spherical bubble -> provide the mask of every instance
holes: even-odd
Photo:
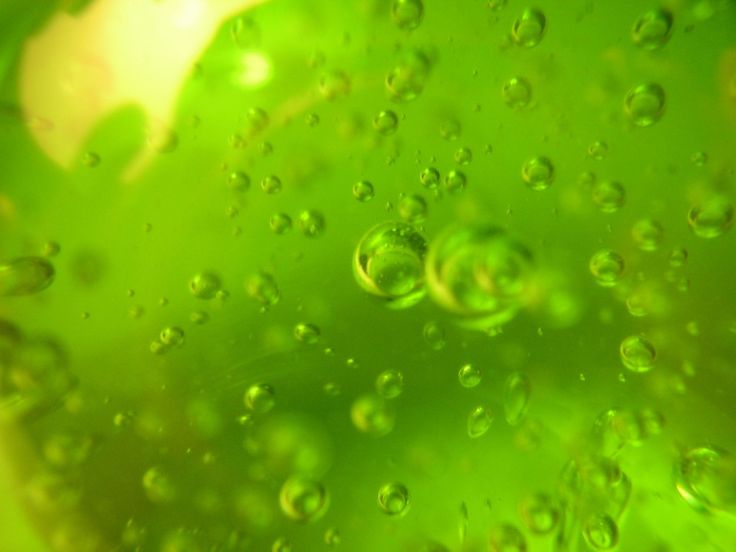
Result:
[[[424,9],[422,0],[393,0],[391,13],[394,22],[401,30],[412,30],[418,27],[423,19]]]
[[[398,129],[399,119],[395,112],[389,110],[385,110],[378,113],[373,120],[373,128],[380,134],[384,136],[388,136],[395,133]]]
[[[425,324],[423,328],[423,337],[428,346],[434,350],[437,351],[444,349],[447,344],[445,332],[441,325],[434,321],[430,321]]]
[[[440,181],[440,173],[436,168],[432,167],[427,167],[421,171],[419,177],[421,184],[426,188],[432,190],[436,189],[439,185]]]
[[[653,367],[656,356],[656,352],[654,346],[642,336],[630,336],[623,340],[620,346],[620,353],[623,364],[632,372],[643,373],[650,371]]]
[[[595,550],[608,550],[614,548],[618,543],[619,538],[617,525],[612,518],[606,514],[597,514],[588,518],[583,526],[583,535],[588,545]]]
[[[393,482],[382,485],[378,493],[378,504],[381,510],[386,514],[392,516],[398,516],[403,515],[407,512],[409,505],[409,493],[407,488],[401,483]]]
[[[471,363],[462,365],[458,373],[458,378],[461,385],[466,388],[472,388],[477,386],[481,382],[482,374],[479,368]]]
[[[466,147],[462,147],[455,151],[454,158],[455,162],[461,165],[468,165],[472,160],[472,151]]]
[[[503,401],[505,416],[507,423],[512,426],[518,425],[525,417],[531,393],[531,384],[527,376],[519,372],[514,372],[507,377],[504,384],[504,390]]]
[[[606,155],[608,151],[608,147],[606,143],[601,141],[594,141],[588,148],[588,155],[592,158],[596,160],[602,160]]]
[[[554,179],[554,168],[552,163],[547,157],[539,156],[527,160],[522,167],[522,178],[529,188],[535,191],[541,191],[547,189],[552,183]]]
[[[221,287],[221,281],[218,275],[212,272],[205,271],[197,274],[189,281],[189,289],[194,297],[207,300],[214,298],[217,292]]]
[[[491,410],[483,406],[477,406],[470,411],[467,420],[467,433],[470,438],[478,438],[485,434],[493,423],[493,414]]]
[[[655,83],[640,84],[629,90],[624,101],[624,108],[626,113],[635,125],[641,127],[646,127],[650,126],[659,120],[663,114],[665,109],[666,97],[664,89],[659,85]]]
[[[279,235],[284,234],[290,231],[292,227],[292,219],[288,214],[284,213],[274,213],[269,219],[269,227],[274,233]]]
[[[619,282],[625,270],[625,261],[619,254],[611,250],[606,249],[596,252],[591,258],[589,264],[590,271],[599,285],[605,287],[613,287]]]
[[[388,305],[395,308],[405,308],[413,305],[425,296],[424,271],[424,258],[426,251],[426,243],[423,237],[411,226],[405,223],[385,222],[374,227],[364,235],[356,248],[353,260],[354,275],[361,288],[373,295],[386,300]]]
[[[524,498],[521,503],[520,508],[521,517],[529,531],[537,535],[542,535],[549,534],[556,526],[560,517],[560,508],[556,500],[547,494],[541,493],[535,493]]]
[[[400,371],[394,370],[387,370],[380,373],[376,379],[375,386],[377,393],[384,398],[389,399],[398,397],[403,391],[404,380],[403,375]]]
[[[42,252],[43,256],[48,257],[53,257],[59,254],[61,247],[59,243],[55,241],[48,241],[43,245]]]
[[[366,202],[374,198],[374,187],[372,183],[368,181],[362,180],[353,185],[352,189],[353,195],[357,200],[362,202]]]
[[[527,8],[513,23],[511,34],[513,40],[517,45],[528,48],[536,46],[542,40],[546,25],[546,19],[543,13],[537,9]]]
[[[446,140],[451,141],[456,140],[461,136],[462,126],[459,120],[454,117],[444,117],[441,122],[439,129],[441,137]]]
[[[678,268],[683,266],[687,263],[688,254],[687,250],[683,248],[675,248],[670,252],[669,257],[669,263],[670,267],[674,268]]]
[[[351,419],[354,425],[359,431],[378,437],[388,434],[393,429],[395,422],[395,413],[391,405],[378,395],[367,394],[359,397],[353,402],[351,409]]]
[[[161,342],[165,345],[169,347],[175,347],[183,345],[184,341],[184,331],[180,328],[176,326],[168,326],[161,330],[159,338]]]
[[[270,274],[261,271],[256,273],[249,277],[245,284],[246,290],[249,296],[266,307],[275,305],[280,300],[280,293],[274,278]]]
[[[308,344],[314,344],[318,342],[321,333],[320,329],[316,325],[308,323],[300,322],[294,328],[294,337],[300,342]]]
[[[483,329],[498,326],[510,320],[527,301],[531,286],[532,258],[529,250],[510,238],[502,228],[486,225],[451,226],[437,237],[430,247],[426,265],[426,277],[431,296],[441,307],[460,316],[467,326]]]
[[[495,525],[491,530],[489,536],[489,552],[527,552],[527,545],[524,537],[517,527],[506,523]]]
[[[274,542],[271,547],[271,552],[292,552],[292,547],[291,542],[287,538],[283,537],[278,537]]]
[[[332,547],[336,546],[340,544],[342,539],[340,531],[334,527],[330,527],[325,531],[324,536],[324,541],[328,546]]]
[[[690,228],[695,235],[699,237],[709,239],[721,236],[733,226],[734,214],[734,207],[729,201],[722,197],[716,196],[697,205],[691,208],[688,214],[688,223]]]
[[[676,467],[676,488],[681,497],[695,510],[708,513],[725,512],[732,514],[736,513],[736,463],[736,458],[725,450],[713,446],[689,449],[678,461]]]
[[[199,310],[197,311],[193,311],[190,315],[190,321],[196,324],[201,325],[207,323],[209,320],[209,314],[204,311]]]
[[[425,86],[429,76],[431,68],[431,63],[428,57],[421,51],[416,49],[412,49],[402,56],[400,60],[389,72],[386,77],[385,82],[386,90],[390,99],[396,102],[405,102],[415,100],[423,90]]]
[[[708,153],[701,151],[696,151],[691,155],[690,159],[694,166],[699,167],[704,167],[708,160]]]
[[[422,196],[415,194],[410,194],[401,199],[398,206],[399,214],[404,221],[411,223],[415,223],[423,221],[426,219],[428,207],[426,201]]]
[[[246,407],[253,412],[262,414],[271,410],[275,405],[275,391],[271,385],[264,383],[257,383],[250,386],[246,391],[244,395],[244,403]]]
[[[42,257],[29,256],[16,258],[5,262],[0,262],[0,297],[29,295],[39,293],[51,285],[55,276],[54,266],[46,259]]]
[[[282,188],[282,182],[276,175],[270,175],[263,178],[260,184],[262,190],[268,194],[276,194],[280,192]]]
[[[505,102],[508,106],[514,109],[522,109],[528,106],[532,97],[532,89],[530,83],[522,77],[512,77],[503,84],[502,91],[502,95]]]
[[[228,175],[228,179],[227,183],[229,188],[235,191],[245,191],[249,189],[251,181],[249,176],[245,172],[241,171],[233,171]]]
[[[625,204],[626,198],[626,194],[623,185],[616,181],[603,180],[593,184],[592,193],[592,199],[601,212],[608,214],[616,212]]]
[[[98,153],[92,152],[86,152],[83,156],[82,161],[83,165],[88,166],[86,167],[92,168],[96,167],[101,163],[101,159]]]
[[[325,220],[321,212],[311,209],[300,212],[298,220],[299,230],[307,237],[318,237],[325,231]]]
[[[658,249],[664,238],[664,229],[660,223],[652,219],[646,218],[636,222],[632,228],[632,237],[639,248],[644,251],[654,251]]]
[[[323,516],[329,506],[329,495],[322,483],[305,476],[297,475],[291,477],[285,481],[280,490],[279,498],[281,509],[286,516],[298,522],[312,522]]]
[[[143,489],[147,497],[151,502],[158,503],[163,503],[170,502],[175,498],[176,490],[173,484],[166,473],[159,467],[155,466],[148,469],[144,474],[142,480]]]
[[[642,14],[635,23],[632,30],[632,41],[639,47],[646,50],[654,50],[662,48],[668,41],[670,37],[673,21],[671,13],[663,9],[653,9]]]
[[[461,171],[452,169],[446,174],[444,180],[444,186],[445,190],[452,194],[455,194],[463,191],[467,184],[467,176]]]
[[[329,101],[334,101],[343,98],[349,94],[351,87],[350,80],[344,72],[339,70],[331,70],[322,75],[319,82],[319,90],[323,98]]]

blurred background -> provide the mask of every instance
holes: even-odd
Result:
[[[736,135],[736,3],[728,0],[611,1],[421,0],[102,0],[29,2],[5,0],[0,11],[0,549],[12,551],[183,550],[362,551],[727,551],[736,549],[736,371],[736,249],[733,230]]]

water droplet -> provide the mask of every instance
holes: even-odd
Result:
[[[280,192],[282,188],[282,182],[276,175],[270,175],[263,178],[260,184],[261,188],[265,193],[270,194],[276,194]]]
[[[531,255],[526,248],[513,240],[502,229],[492,226],[451,226],[437,237],[430,247],[426,265],[427,284],[432,297],[440,306],[460,316],[467,325],[481,329],[500,325],[511,319],[526,302],[530,287],[531,265]]]
[[[536,493],[530,495],[523,499],[520,505],[520,511],[522,519],[529,531],[537,535],[544,535],[550,533],[556,526],[560,517],[560,509],[558,503],[550,495],[542,493]]]
[[[447,191],[452,194],[458,193],[464,190],[467,184],[467,179],[464,173],[458,170],[452,169],[446,175],[444,181],[444,186]]]
[[[596,550],[608,550],[614,548],[618,543],[619,538],[617,525],[612,518],[606,514],[598,514],[592,516],[587,519],[583,527],[583,536],[590,547]]]
[[[303,211],[299,214],[298,223],[300,231],[306,236],[311,238],[320,236],[325,231],[325,220],[323,215],[318,211],[310,209]]]
[[[281,235],[286,233],[290,231],[292,227],[292,219],[288,214],[284,213],[274,213],[269,219],[269,226],[272,231],[276,234]]]
[[[659,85],[655,83],[648,83],[646,84],[641,84],[631,89],[627,94],[624,101],[624,108],[626,113],[635,125],[641,127],[646,127],[650,126],[659,120],[664,112],[666,99],[664,89]]]
[[[339,70],[332,70],[323,74],[319,82],[319,89],[322,96],[329,101],[334,101],[343,98],[349,94],[351,87],[350,80],[344,72]]]
[[[588,148],[588,155],[592,158],[596,160],[600,160],[604,159],[607,154],[608,150],[608,146],[605,142],[601,141],[594,141]]]
[[[338,529],[334,527],[330,527],[325,531],[324,536],[324,542],[329,546],[333,547],[339,545],[341,542],[341,535]]]
[[[472,160],[472,152],[468,147],[462,147],[455,151],[454,158],[455,162],[460,165],[468,165]]]
[[[167,326],[161,330],[159,338],[162,344],[170,348],[183,345],[185,336],[183,330],[176,326]]]
[[[717,196],[691,208],[688,214],[688,219],[689,227],[696,236],[703,238],[710,239],[720,236],[730,229],[733,223],[734,215],[734,209],[732,204],[723,197]]]
[[[199,310],[200,311],[195,311],[190,314],[190,321],[198,325],[206,324],[209,320],[209,315],[207,312]]]
[[[274,542],[271,548],[271,552],[292,552],[292,546],[290,542],[287,538],[283,537],[278,537]]]
[[[362,180],[353,185],[352,191],[353,195],[358,201],[366,202],[374,198],[374,187],[372,183],[368,181]]]
[[[412,30],[417,28],[420,24],[423,18],[424,9],[422,0],[393,0],[392,11],[391,11],[393,20],[398,27],[403,30]]]
[[[307,113],[306,119],[305,117],[306,122],[309,127],[314,127],[318,125],[320,121],[320,116],[316,113],[312,112],[308,114]]]
[[[443,139],[450,141],[457,140],[461,134],[462,129],[460,121],[453,117],[447,117],[442,120],[439,128],[440,134]]]
[[[481,382],[482,374],[479,368],[472,364],[469,363],[464,365],[459,369],[458,376],[459,381],[462,386],[468,388],[476,387]]]
[[[632,228],[632,236],[638,247],[644,251],[654,251],[658,249],[664,238],[664,229],[660,223],[652,219],[646,218],[636,222]]]
[[[685,265],[687,261],[688,255],[687,250],[683,248],[675,248],[670,252],[669,259],[669,263],[670,267],[675,268],[679,268]]]
[[[51,263],[43,257],[27,256],[29,257],[21,257],[8,261],[0,263],[0,297],[29,295],[37,293],[45,289],[51,285],[55,276],[55,271]]]
[[[514,372],[508,376],[504,384],[504,405],[505,417],[508,424],[512,426],[518,425],[524,419],[527,410],[531,392],[531,387],[530,382],[526,375],[519,372]]]
[[[402,394],[404,382],[402,373],[396,370],[386,370],[378,375],[375,383],[375,387],[378,394],[384,398],[389,399],[395,398]]]
[[[53,257],[59,254],[61,250],[61,247],[58,242],[52,241],[48,241],[43,245],[42,250],[42,255],[46,257]]]
[[[158,503],[164,503],[171,502],[175,497],[176,491],[174,486],[166,473],[159,467],[150,467],[144,474],[142,480],[143,489],[147,497],[151,502]]]
[[[275,405],[275,391],[271,385],[263,383],[258,383],[250,386],[246,391],[244,397],[244,405],[250,410],[256,413],[262,414],[271,410]]]
[[[702,151],[696,151],[691,155],[690,159],[694,166],[699,167],[704,167],[708,160],[708,154]]]
[[[522,77],[514,77],[504,82],[502,89],[503,99],[508,106],[514,109],[522,109],[528,106],[532,97],[532,89],[530,83]]]
[[[373,127],[378,133],[384,136],[388,136],[395,133],[397,131],[399,122],[398,117],[395,112],[389,110],[385,110],[378,113],[373,120]]]
[[[321,334],[320,328],[313,324],[301,322],[301,323],[296,324],[293,331],[294,337],[300,342],[308,344],[314,344],[318,342]]]
[[[378,494],[378,505],[383,512],[391,516],[399,516],[403,515],[407,512],[409,505],[409,493],[407,488],[400,483],[393,482],[385,484],[380,487]]]
[[[423,237],[411,226],[405,223],[387,222],[375,226],[364,235],[356,248],[353,260],[354,275],[361,288],[373,295],[386,300],[388,305],[395,308],[405,308],[413,305],[423,298],[425,293],[424,278],[424,258],[426,250],[426,243]]]
[[[419,178],[422,185],[426,188],[432,190],[436,189],[439,185],[440,181],[440,173],[436,168],[432,167],[427,167],[420,172]]]
[[[632,372],[643,373],[650,371],[653,367],[656,356],[656,352],[654,346],[642,336],[630,336],[623,340],[620,346],[620,353],[623,364]]]
[[[191,292],[196,298],[208,300],[214,298],[217,292],[221,287],[221,281],[218,275],[212,272],[205,271],[197,274],[189,281],[189,288]]]
[[[521,176],[529,188],[535,191],[539,191],[546,190],[552,183],[554,179],[554,168],[552,163],[547,157],[539,156],[527,160],[522,167]]]
[[[359,396],[353,403],[351,409],[351,418],[354,425],[360,431],[378,437],[388,434],[393,428],[395,423],[395,413],[392,407],[381,396],[370,394]]]
[[[497,524],[491,530],[489,536],[489,552],[527,552],[527,545],[524,537],[517,527],[509,524]]]
[[[493,423],[493,414],[491,410],[483,406],[477,406],[470,411],[467,420],[467,432],[469,437],[474,438],[478,438],[485,434]]]
[[[601,212],[608,214],[616,212],[625,204],[626,198],[626,194],[623,185],[616,181],[603,180],[593,184],[592,193],[592,199]]]
[[[445,331],[437,322],[431,321],[425,324],[423,328],[423,337],[428,346],[436,351],[444,349],[447,344]]]
[[[285,481],[280,490],[279,498],[281,509],[286,516],[296,521],[303,522],[315,521],[324,515],[329,506],[329,495],[322,483],[305,476],[298,475],[291,477]]]
[[[390,70],[386,77],[385,83],[387,92],[390,99],[397,102],[405,102],[415,100],[423,90],[430,73],[431,65],[430,61],[426,55],[419,50],[413,49],[405,53],[397,65]]]
[[[523,12],[513,23],[511,34],[513,40],[517,45],[528,48],[536,46],[542,39],[544,34],[546,23],[546,19],[543,13],[537,9],[527,8]]]
[[[687,451],[678,461],[676,468],[676,487],[678,492],[687,503],[696,510],[703,512],[727,512],[732,514],[736,513],[736,458],[728,452],[716,447],[699,447]]]
[[[280,293],[274,278],[269,274],[261,271],[256,273],[249,277],[245,284],[246,290],[249,296],[266,307],[275,305],[280,300]]]
[[[234,171],[229,174],[228,179],[228,186],[231,190],[238,191],[247,191],[250,187],[251,181],[249,176],[245,173],[241,171]]]
[[[422,196],[415,194],[411,194],[404,197],[400,200],[398,208],[399,214],[404,221],[411,223],[416,223],[424,221],[426,218],[428,209],[426,201]]]
[[[605,287],[613,287],[619,282],[625,270],[625,261],[619,254],[611,250],[606,249],[596,252],[591,258],[589,264],[590,271],[599,285]]]
[[[92,168],[96,167],[100,164],[101,160],[100,156],[94,152],[86,152],[83,156],[82,161],[83,165],[88,166],[86,167]]]
[[[648,50],[656,50],[661,48],[668,42],[673,22],[672,15],[668,11],[661,9],[655,9],[646,12],[639,17],[632,30],[632,37],[634,44],[643,49]]]

